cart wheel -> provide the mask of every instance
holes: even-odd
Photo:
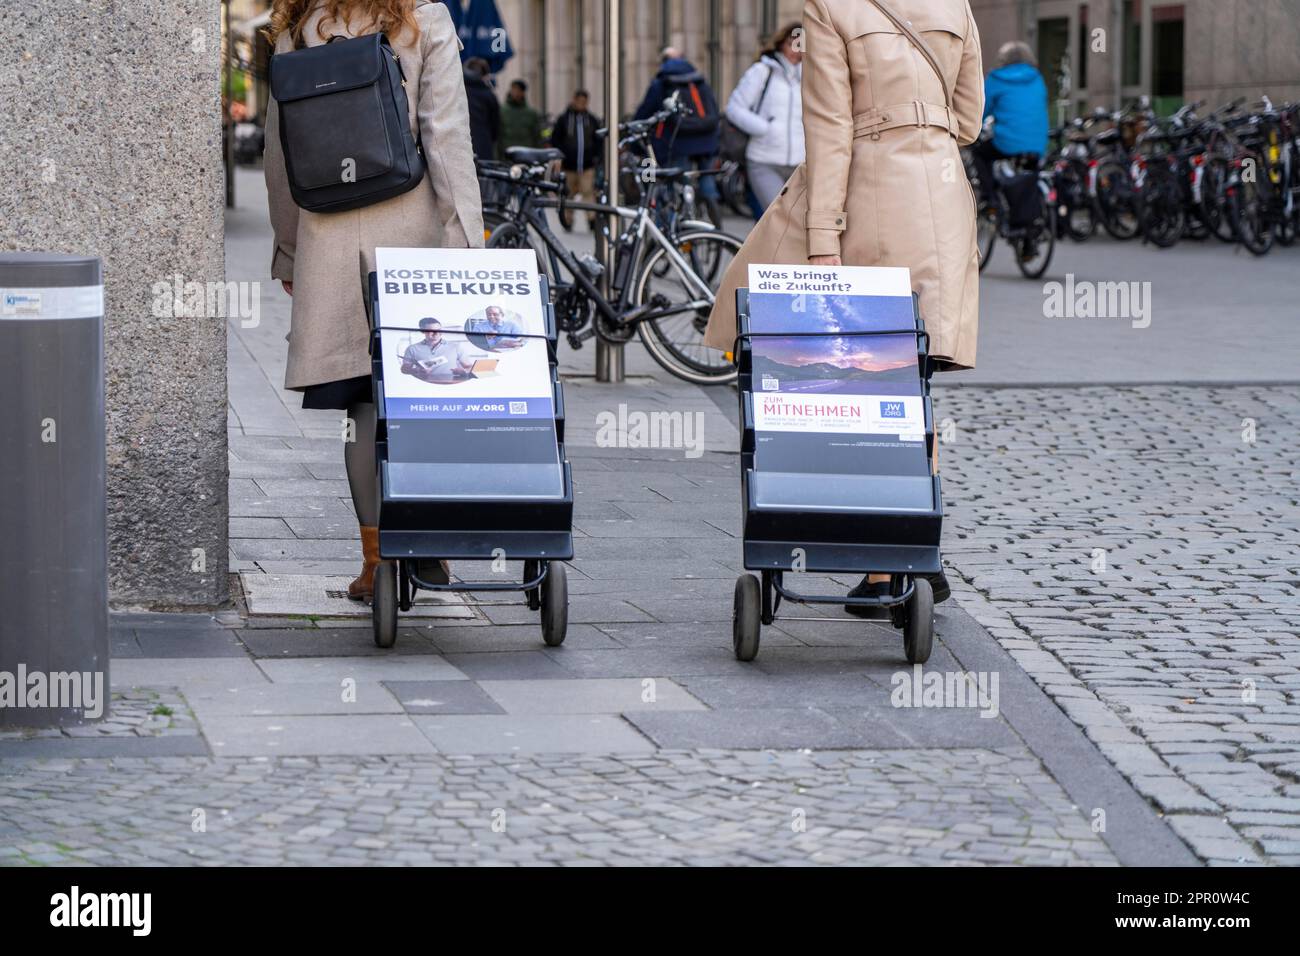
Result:
[[[376,568],[374,578],[374,594],[372,604],[372,616],[374,640],[377,647],[390,648],[395,645],[397,626],[397,563],[393,561],[380,561]]]
[[[932,588],[929,581],[918,576],[914,581],[914,592],[906,603],[906,619],[904,629],[904,647],[907,661],[911,664],[922,664],[929,660],[932,649],[934,627],[933,596]]]
[[[749,574],[743,574],[737,578],[734,594],[733,625],[733,647],[736,658],[742,661],[751,661],[757,656],[760,644],[761,612],[761,597],[758,579]]]
[[[540,586],[540,600],[541,622],[544,642],[550,647],[558,647],[564,642],[567,630],[568,604],[567,575],[565,565],[558,562],[549,562],[546,575]]]

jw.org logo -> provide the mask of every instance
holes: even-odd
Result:
[[[901,419],[906,417],[904,403],[895,401],[882,401],[880,404],[880,413],[882,418],[896,418]]]

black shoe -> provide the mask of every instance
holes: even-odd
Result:
[[[868,578],[864,577],[848,594],[850,598],[873,597],[882,597],[890,594],[890,582],[869,583]],[[889,613],[887,608],[883,606],[845,604],[846,613],[866,619],[883,620],[889,618]]]
[[[417,559],[416,564],[416,576],[426,583],[434,585],[444,585],[450,583],[449,565],[445,560],[433,559]]]
[[[933,593],[933,600],[936,605],[949,599],[951,595],[951,589],[948,581],[942,570],[938,574],[928,574],[923,576],[930,582]]]

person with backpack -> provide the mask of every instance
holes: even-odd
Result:
[[[303,408],[345,410],[349,426],[343,456],[361,539],[364,566],[347,591],[353,600],[371,600],[378,561],[378,494],[375,440],[376,414],[371,377],[367,276],[375,267],[375,247],[483,247],[481,205],[456,31],[446,6],[426,0],[274,0],[267,36],[274,51],[270,66],[273,93],[282,77],[294,98],[270,101],[267,117],[265,173],[274,238],[270,273],[293,299],[284,387],[303,394]],[[410,147],[401,168],[411,174],[385,197],[364,194],[380,176],[344,177],[323,187],[330,205],[311,208],[319,183],[301,178],[303,170],[335,162],[320,155],[332,149],[373,165],[393,150],[378,151],[368,131],[392,118],[388,115],[357,115],[360,109],[382,110],[385,104],[407,127],[396,131],[396,145]],[[348,44],[360,44],[373,57],[382,53],[384,70],[399,66],[402,75],[383,80],[386,89],[404,91],[405,97],[361,99],[313,88],[312,71],[295,77],[288,65],[301,50],[320,58],[349,54]],[[446,564],[434,561],[420,573],[427,581],[447,581]],[[391,50],[351,39],[383,33]],[[281,132],[281,114],[305,119]],[[316,52],[335,36],[346,40]],[[311,120],[332,109],[331,121]],[[310,98],[309,113],[295,111]]]
[[[727,120],[748,137],[744,157],[749,184],[764,210],[772,203],[797,166],[804,161],[803,117],[801,95],[802,65],[801,28],[799,23],[790,23],[775,33],[752,65],[745,72],[728,100],[725,113]]]
[[[566,194],[569,199],[581,198],[593,203],[598,201],[595,184],[596,167],[600,158],[602,137],[598,137],[597,132],[602,126],[600,119],[589,111],[589,92],[583,88],[574,92],[570,105],[558,116],[553,125],[549,144],[562,152],[561,169],[565,177]],[[560,215],[561,226],[567,231],[572,230],[572,213],[567,209],[562,209]],[[594,214],[589,214],[588,218],[592,233],[596,231],[597,222]]]
[[[661,124],[652,143],[657,162],[666,166],[684,166],[695,169],[710,168],[719,149],[721,114],[712,88],[703,74],[674,47],[663,49],[660,69],[650,84],[634,118],[638,120],[645,119],[659,111],[674,93],[688,112],[677,120]],[[712,175],[700,178],[700,193],[705,199],[716,203],[721,197]]]

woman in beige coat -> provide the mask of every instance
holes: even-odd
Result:
[[[277,106],[272,100],[267,119],[265,170],[275,242],[270,272],[293,298],[285,388],[303,392],[303,408],[344,408],[355,427],[343,451],[354,505],[361,528],[364,562],[361,575],[348,587],[351,598],[368,600],[373,595],[373,573],[378,560],[378,497],[374,439],[375,415],[370,380],[366,286],[376,247],[482,247],[484,242],[479,190],[471,143],[459,41],[446,6],[426,0],[274,0],[268,36],[276,53],[327,42],[331,36],[351,37],[384,31],[403,69],[413,132],[419,130],[427,166],[426,183],[396,197],[355,210],[319,213],[299,209],[290,194],[279,136]]]
[[[908,267],[930,339],[931,354],[940,370],[974,367],[978,316],[978,261],[974,198],[958,149],[978,138],[983,114],[983,80],[979,35],[967,0],[807,0],[804,7],[803,120],[807,158],[757,225],[724,276],[704,341],[711,347],[732,352],[736,334],[735,289],[747,285],[748,263]],[[871,575],[851,593],[868,595],[886,587],[887,576]],[[936,600],[947,598],[947,583],[940,574],[934,578]]]

